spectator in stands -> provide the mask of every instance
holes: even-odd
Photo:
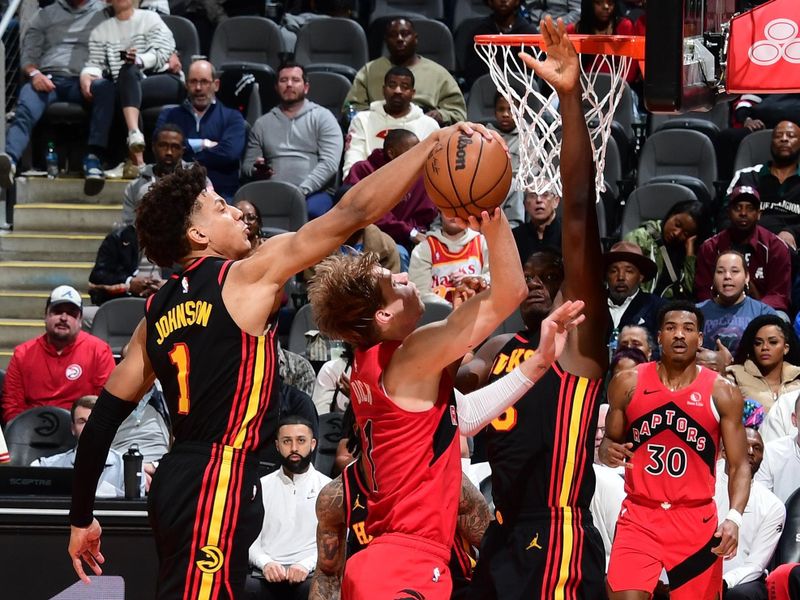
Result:
[[[625,348],[633,348],[641,350],[649,362],[652,358],[653,352],[656,348],[653,337],[648,329],[639,325],[624,325],[620,330],[618,340],[618,349]]]
[[[771,491],[784,503],[800,486],[800,433],[795,435],[782,437],[771,441],[765,445],[764,458],[761,466],[755,475],[755,480],[761,483]],[[792,426],[797,427],[797,413],[800,406],[800,394],[796,399],[792,416]]]
[[[205,167],[216,192],[230,202],[239,186],[240,161],[245,147],[246,131],[244,119],[239,111],[225,106],[216,100],[215,95],[219,88],[219,80],[212,64],[204,60],[197,60],[192,63],[189,69],[186,83],[188,98],[179,106],[162,110],[155,127],[158,131],[165,123],[173,123],[182,130],[185,138],[184,158],[189,162],[197,162]]]
[[[749,600],[755,598],[767,599],[767,591],[765,583],[766,571],[781,536],[786,515],[784,504],[759,481],[751,481],[750,493],[739,530],[739,540],[736,554],[732,559],[723,561],[723,599],[728,600]],[[730,509],[728,491],[728,465],[724,447],[721,451],[722,459],[717,463],[715,500],[721,522]],[[748,445],[748,457],[751,469],[751,480],[758,472],[764,456],[764,443],[756,429],[749,427],[745,429]]]
[[[693,297],[696,262],[695,245],[704,223],[704,210],[702,204],[696,201],[690,200],[676,203],[667,213],[663,220],[652,220],[643,222],[641,226],[625,235],[625,240],[636,243],[642,250],[644,254],[657,264],[657,273],[653,280],[642,289],[668,299],[684,299]]]
[[[426,239],[425,233],[437,215],[437,210],[425,191],[423,180],[421,175],[401,201],[388,213],[375,223],[380,229],[392,237],[396,244],[401,263],[401,271],[407,271],[410,258],[410,249]],[[401,129],[394,129],[389,132],[384,141],[383,149],[376,150],[365,160],[354,164],[343,183],[353,185],[420,142],[416,135],[409,131]]]
[[[63,285],[55,288],[47,299],[45,318],[45,333],[16,347],[8,367],[4,383],[2,403],[2,420],[7,423],[17,415],[31,407],[49,405],[69,408],[76,397],[99,394],[115,364],[111,350],[107,343],[81,330],[82,302],[80,295],[73,287]]]
[[[747,326],[742,334],[734,359],[734,364],[727,368],[727,376],[737,384],[744,398],[750,398],[760,403],[769,412],[780,396],[800,391],[800,344],[790,325],[777,315],[763,315],[752,320]]]
[[[139,251],[138,238],[133,224],[119,228],[115,229],[105,237],[98,250],[95,264],[89,276],[89,291],[92,302],[98,306],[111,299],[123,297],[147,297],[159,289],[164,282],[157,267],[151,265],[149,270],[139,269],[142,257]]]
[[[352,347],[345,342],[342,355],[325,362],[320,369],[315,382],[312,399],[317,410],[320,415],[332,412],[344,412],[350,404],[350,376],[353,358]]]
[[[421,142],[431,133],[439,129],[439,124],[433,119],[424,114],[421,108],[412,102],[415,94],[415,81],[413,72],[405,67],[394,66],[387,71],[384,81],[383,92],[384,101],[378,100],[371,103],[368,110],[357,113],[350,124],[347,136],[342,175],[346,178],[352,165],[359,161],[366,160],[372,152],[383,147],[383,142],[388,132],[393,129],[403,129],[413,132]]]
[[[264,505],[264,521],[260,536],[251,546],[249,552],[250,563],[262,573],[264,579],[248,578],[247,588],[252,597],[266,597],[278,600],[307,600],[311,581],[308,575],[315,569],[317,556],[315,502],[320,491],[331,479],[316,471],[311,463],[312,455],[317,443],[310,423],[303,418],[289,415],[281,418],[276,443],[281,459],[281,468],[261,479],[261,500]]]
[[[281,33],[283,38],[284,50],[288,53],[294,53],[298,32],[310,21],[331,17],[346,18],[352,18],[353,0],[309,0],[305,3],[307,9],[302,12],[293,13],[289,11],[287,6],[284,6],[284,13],[281,19]]]
[[[514,228],[512,232],[522,262],[524,263],[530,255],[546,248],[561,248],[561,221],[556,211],[561,199],[558,195],[551,191],[540,193],[529,191],[524,193],[524,207],[529,221]]]
[[[134,224],[136,210],[145,194],[149,190],[153,183],[163,176],[172,173],[179,164],[186,167],[190,164],[182,160],[185,140],[183,132],[177,125],[170,123],[165,123],[154,132],[152,144],[152,148],[156,163],[146,165],[140,169],[138,177],[127,185],[123,194],[122,222],[125,226]]]
[[[498,132],[506,143],[512,167],[512,183],[507,196],[502,205],[503,210],[512,228],[520,226],[525,222],[524,195],[517,185],[516,180],[519,169],[519,138],[516,125],[513,119],[510,104],[498,91],[494,99],[494,105],[495,123],[489,123],[487,127]]]
[[[459,287],[465,286],[478,291],[487,287],[490,281],[488,249],[486,241],[482,234],[468,227],[460,220],[440,214],[441,226],[432,228],[428,233],[425,240],[414,247],[410,260],[408,274],[409,280],[415,284],[423,301],[437,302],[452,306]]]
[[[733,103],[733,119],[739,126],[722,130],[715,141],[719,177],[722,181],[726,181],[732,176],[736,154],[743,139],[752,132],[767,129],[775,129],[782,121],[789,121],[795,123],[800,123],[800,94],[769,94],[761,96],[750,94],[743,95]]]
[[[105,184],[102,162],[105,158],[115,101],[113,87],[99,83],[92,86],[90,95],[83,93],[79,82],[79,75],[89,55],[89,37],[92,30],[109,17],[103,0],[59,0],[46,7],[39,9],[21,40],[20,71],[26,81],[20,90],[14,117],[7,130],[5,152],[0,155],[0,186],[7,188],[13,186],[17,165],[28,145],[34,127],[50,104],[57,101],[80,103],[90,109],[88,152],[82,163],[85,182],[84,192],[88,195],[98,194]]]
[[[289,62],[279,68],[276,89],[281,101],[278,105],[257,120],[250,131],[243,163],[243,173],[247,178],[266,179],[290,183],[299,187],[307,200],[309,220],[321,215],[333,207],[332,186],[342,157],[343,141],[341,129],[331,111],[305,98],[309,88],[304,66]]]
[[[611,35],[635,35],[634,25],[631,20],[620,14],[619,6],[615,0],[581,0],[581,7],[580,18],[577,22],[567,24],[566,30],[568,34]],[[638,63],[634,60],[625,79],[630,83],[637,79],[639,75]],[[587,55],[583,57],[585,66],[591,69],[594,59],[594,55]],[[608,72],[608,66],[600,64],[600,72]]]
[[[96,496],[102,498],[115,498],[124,497],[125,493],[124,480],[124,468],[122,454],[116,450],[109,449],[104,468],[97,485]],[[97,401],[97,395],[88,395],[79,398],[72,403],[70,408],[71,420],[71,431],[77,443]],[[74,468],[76,448],[72,448],[68,451],[51,456],[37,459],[30,465],[36,467]],[[140,492],[144,495],[144,478],[142,475]]]
[[[313,367],[309,361],[303,356],[294,352],[284,349],[279,342],[278,346],[279,376],[284,383],[294,387],[310,397],[313,391],[316,375]]]
[[[748,324],[755,318],[762,315],[776,315],[775,311],[767,305],[748,296],[747,291],[749,283],[746,260],[742,254],[734,250],[728,250],[718,255],[714,268],[712,298],[699,303],[698,306],[705,318],[703,333],[703,347],[712,350],[720,350],[723,345],[732,355],[736,354],[742,335]]]
[[[800,126],[790,121],[782,121],[774,127],[771,143],[771,161],[740,170],[734,176],[728,191],[730,195],[737,187],[751,187],[757,189],[760,195],[761,209],[760,225],[777,235],[788,244],[790,248],[797,250],[797,242],[800,237]]]
[[[606,283],[608,290],[608,305],[613,328],[617,334],[621,328],[627,325],[638,325],[646,328],[651,335],[656,336],[658,329],[657,314],[663,303],[663,299],[640,289],[643,283],[652,280],[656,273],[656,263],[643,255],[641,248],[632,242],[620,241],[613,245],[610,250],[604,255],[606,272]]]
[[[581,18],[581,0],[525,0],[524,4],[529,17],[530,21],[537,26],[543,20],[545,16],[550,15],[554,21],[558,18],[562,18],[565,24],[575,23]]]
[[[92,82],[110,76],[114,83],[127,129],[127,145],[136,165],[144,165],[143,154],[145,147],[145,138],[139,129],[140,111],[144,95],[155,105],[178,102],[181,96],[180,79],[169,71],[169,60],[176,48],[172,33],[160,17],[152,11],[136,9],[132,0],[111,0],[114,16],[96,26],[91,33],[89,41],[89,57],[80,75],[81,90],[84,96],[92,96]]]
[[[606,419],[609,405],[604,403],[599,406],[595,443],[593,468],[595,475],[596,485],[590,504],[590,511],[604,546],[605,562],[604,568],[606,571],[610,559],[611,547],[621,506],[626,496],[624,488],[624,472],[620,474],[620,470],[606,466],[599,460],[598,450],[604,436]]]
[[[790,304],[791,280],[791,259],[787,245],[774,234],[758,224],[760,216],[760,198],[756,188],[739,186],[731,193],[728,205],[729,226],[704,242],[700,247],[696,263],[695,287],[697,300],[708,300],[711,296],[713,266],[717,255],[732,248],[741,252],[747,261],[750,285],[748,294],[777,310],[788,311]]]
[[[795,405],[800,395],[797,390],[780,395],[777,399],[763,419],[763,421],[759,427],[759,431],[765,444],[786,436],[797,436],[796,417],[794,413]]]
[[[520,0],[485,0],[492,13],[476,23],[470,36],[470,40],[476,35],[509,34],[513,35],[538,33],[538,20],[535,25],[526,20],[520,13]],[[464,76],[469,86],[482,75],[488,73],[488,67],[475,50],[471,43],[467,48],[467,55],[464,60]]]
[[[443,67],[431,60],[417,54],[417,34],[411,21],[406,18],[395,18],[388,23],[384,39],[390,55],[369,62],[359,70],[345,102],[358,110],[367,110],[372,102],[380,99],[383,95],[382,90],[386,73],[393,66],[407,67],[413,72],[415,79],[415,101],[427,115],[433,118],[441,125],[448,125],[466,119],[466,106],[464,97],[452,75]]]
[[[242,220],[246,223],[248,232],[248,238],[251,244],[251,253],[255,251],[263,242],[264,238],[261,230],[263,225],[262,216],[259,209],[249,201],[245,200],[239,200],[233,205],[242,212]]]

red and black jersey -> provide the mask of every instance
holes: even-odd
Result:
[[[492,492],[495,505],[505,520],[521,514],[572,508],[588,509],[596,485],[592,467],[598,408],[597,398],[603,380],[574,376],[555,363],[519,401],[490,423],[486,429],[488,456],[492,471]],[[490,382],[501,378],[534,355],[537,346],[526,330],[515,334],[496,356],[489,377]]]
[[[625,471],[625,492],[633,500],[640,498],[647,502],[688,503],[707,501],[713,498],[715,490],[715,467],[720,435],[719,418],[711,393],[718,373],[698,366],[698,375],[691,384],[677,391],[671,391],[662,382],[658,374],[656,362],[639,365],[636,389],[625,412],[627,426],[626,441],[633,444],[632,468]]]
[[[367,349],[356,351],[351,379],[351,400],[361,436],[366,485],[369,495],[366,533],[375,536],[392,532],[418,536],[450,549],[454,534],[461,484],[460,452],[457,413],[451,377],[443,370],[436,403],[428,410],[421,412],[409,412],[398,407],[383,391],[383,374],[400,342],[385,342]]]
[[[252,336],[242,331],[229,314],[222,299],[222,290],[232,261],[204,256],[181,273],[172,276],[146,303],[146,350],[155,373],[162,385],[172,422],[176,445],[185,442],[199,442],[222,445],[253,452],[274,433],[278,411],[276,326],[272,322],[264,336]]]

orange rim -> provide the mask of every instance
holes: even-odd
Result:
[[[574,34],[568,36],[575,47],[577,52],[581,54],[597,54],[625,56],[638,60],[643,60],[645,55],[645,36],[602,35]],[[478,35],[473,38],[477,45],[493,45],[516,46],[524,45],[540,47],[542,43],[542,36],[537,34],[511,35],[500,34]]]

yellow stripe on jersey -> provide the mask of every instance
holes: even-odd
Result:
[[[212,506],[212,511],[206,544],[218,548],[223,520],[226,515],[226,504],[232,468],[233,450],[230,446],[224,446],[221,464]],[[214,572],[204,572],[201,578],[200,590],[198,596],[198,600],[209,600],[212,594],[215,574],[218,569]],[[220,568],[224,565],[220,564]]]
[[[571,415],[568,432],[564,473],[561,485],[561,492],[559,498],[559,507],[567,507],[568,503],[575,466],[577,447],[579,443],[583,443],[584,440],[580,439],[581,420],[584,402],[586,398],[586,392],[589,381],[587,378],[579,377],[573,395],[573,403],[571,407]]]
[[[259,409],[261,397],[261,390],[264,378],[264,365],[266,358],[266,336],[259,336],[257,339],[253,382],[247,404],[245,415],[240,428],[233,442],[233,447],[237,449],[241,449],[246,439],[248,427],[250,423],[255,417]]]
[[[565,588],[570,578],[570,566],[573,550],[573,529],[572,525],[573,515],[571,507],[564,507],[561,520],[562,534],[562,548],[560,565],[559,570],[559,577],[554,590],[553,596],[554,600],[563,600],[565,597]]]

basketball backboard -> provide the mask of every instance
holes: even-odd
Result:
[[[647,22],[644,94],[648,111],[659,113],[679,113],[695,110],[708,110],[713,107],[717,96],[722,90],[719,85],[722,73],[724,32],[730,20],[738,10],[745,10],[757,2],[738,0],[651,0],[647,6],[646,18]]]

